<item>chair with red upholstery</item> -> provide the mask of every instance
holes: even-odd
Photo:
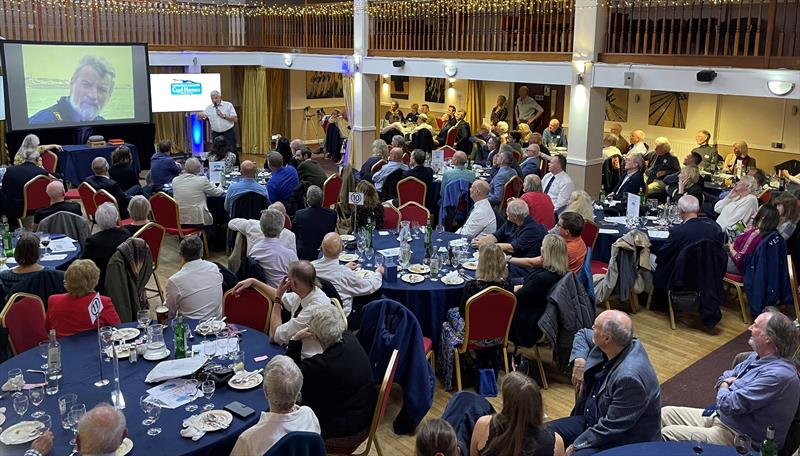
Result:
[[[252,288],[248,288],[241,291],[239,296],[236,296],[232,290],[227,291],[223,298],[223,313],[229,323],[245,325],[265,333],[269,331],[269,319],[272,307],[272,303],[269,298],[258,290]]]
[[[380,160],[373,164],[370,170],[370,173],[374,175],[375,174],[382,169],[385,164],[388,163],[384,160]]]
[[[177,202],[170,196],[163,192],[158,192],[150,198],[151,209],[155,222],[164,227],[165,231],[169,234],[177,236],[179,241],[188,235],[197,234],[201,235],[204,241],[205,255],[209,252],[205,232],[203,227],[190,226],[184,226],[180,224],[180,214]]]
[[[408,165],[410,164],[411,157],[410,153],[407,152],[403,154],[402,158],[403,164]]]
[[[457,129],[455,128],[450,128],[447,133],[446,138],[445,144],[448,146],[454,147],[457,134]]]
[[[45,150],[41,155],[42,165],[47,172],[51,174],[57,173],[56,172],[58,161],[58,157],[56,153],[50,150]]]
[[[430,217],[430,211],[422,205],[414,201],[410,201],[399,208],[400,218],[401,221],[405,221],[418,222],[420,226],[426,226]]]
[[[284,214],[285,221],[284,222],[284,228],[288,230],[291,230],[292,226],[292,221],[288,214]]]
[[[19,225],[24,226],[23,221],[25,218],[33,216],[36,210],[50,206],[50,199],[46,192],[47,185],[54,180],[51,176],[39,175],[34,177],[25,184],[23,194],[23,206],[19,220]]]
[[[519,163],[522,157],[522,156],[521,152],[516,149],[513,149],[512,153],[515,161],[518,163]]]
[[[770,190],[764,190],[758,197],[760,204],[767,204],[770,202],[772,194]]]
[[[412,176],[410,176],[400,180],[397,184],[397,191],[399,206],[403,206],[405,203],[413,201],[425,206],[427,190],[426,184],[420,180]]]
[[[382,229],[395,229],[399,226],[400,216],[400,212],[394,206],[389,203],[383,203],[383,209],[384,215]]]
[[[383,380],[381,384],[378,398],[368,436],[366,440],[366,445],[363,451],[359,453],[354,452],[364,442],[360,442],[352,447],[346,448],[333,446],[326,442],[326,449],[330,455],[340,455],[365,456],[370,454],[371,447],[374,444],[376,452],[380,456],[384,455],[377,438],[377,429],[381,422],[386,412],[398,364],[398,350],[394,350],[391,355]]]
[[[586,245],[588,247],[594,249],[596,240],[597,240],[599,233],[599,227],[594,221],[585,220],[584,227],[581,233],[581,237]]]
[[[444,124],[444,122],[441,118],[437,118],[435,119],[437,126],[437,130],[441,130]]]
[[[163,302],[164,298],[164,292],[157,275],[156,272],[158,265],[159,257],[163,239],[166,235],[166,231],[164,227],[155,222],[150,222],[146,224],[135,233],[134,233],[133,237],[143,239],[147,244],[150,250],[153,263],[153,273],[152,275],[155,281],[157,289],[156,290],[159,294]]]
[[[323,186],[323,207],[333,208],[337,202],[343,181],[341,177],[337,174],[333,174],[326,179]]]
[[[456,149],[448,145],[446,145],[436,150],[442,150],[443,152],[444,160],[446,160],[451,159],[454,155],[456,151]]]
[[[726,272],[723,281],[731,285],[735,288],[740,306],[743,322],[747,324],[751,323],[750,311],[748,307],[747,300],[744,290],[744,276],[742,275],[729,272]]]
[[[83,181],[78,188],[78,192],[85,211],[90,221],[94,224],[95,222],[94,216],[97,208],[94,201],[94,195],[96,194],[96,190],[89,184]]]
[[[44,304],[39,296],[32,294],[19,292],[10,296],[0,314],[0,325],[7,330],[9,343],[13,356],[35,347],[41,342],[48,339],[48,334],[46,328],[46,314]]]
[[[519,197],[521,191],[523,187],[523,181],[517,176],[512,176],[509,180],[504,186],[504,190],[500,208],[503,212],[505,210],[509,199]]]
[[[120,212],[120,208],[117,202],[116,198],[107,191],[101,189],[95,193],[93,198],[95,207],[99,207],[103,204],[107,202],[112,203],[116,208],[119,215]],[[129,218],[124,220],[120,220],[119,224],[120,226],[132,224],[133,220]]]
[[[509,330],[516,305],[516,298],[514,294],[497,286],[492,286],[485,289],[468,299],[465,308],[465,326],[463,342],[460,346],[453,348],[454,352],[456,379],[458,391],[462,389],[460,366],[460,356],[470,350],[479,350],[487,347],[484,341],[479,345],[478,341],[499,340],[498,345],[502,346],[503,359],[505,372],[509,373],[508,355],[507,351]]]

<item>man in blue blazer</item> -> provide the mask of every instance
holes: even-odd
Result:
[[[622,178],[611,195],[614,200],[627,200],[627,193],[639,194],[645,187],[643,175],[644,161],[642,154],[629,154],[624,162],[624,168],[626,173]]]
[[[336,230],[337,215],[331,208],[322,208],[323,192],[318,186],[311,185],[306,192],[306,203],[308,207],[297,211],[294,218],[292,230],[296,235],[296,247],[298,259],[312,261],[319,257],[319,250],[323,239],[326,234]]]
[[[597,316],[592,329],[581,329],[575,334],[570,362],[574,364],[572,378],[578,397],[571,416],[552,421],[547,425],[551,430],[561,435],[567,448],[566,455],[587,456],[606,449],[633,443],[660,440],[661,411],[660,386],[657,376],[641,342],[633,336],[633,327],[631,319],[626,313],[615,310],[608,310]]]

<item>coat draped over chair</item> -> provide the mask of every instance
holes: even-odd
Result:
[[[105,288],[109,297],[113,303],[122,322],[131,322],[136,321],[138,311],[147,308],[148,304],[145,292],[145,287],[153,273],[153,262],[149,247],[143,239],[135,238],[129,238],[117,248],[108,264],[105,279]]]

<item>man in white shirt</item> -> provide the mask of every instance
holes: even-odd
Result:
[[[298,259],[296,252],[286,247],[280,239],[280,234],[284,227],[284,216],[278,210],[268,209],[263,211],[259,222],[264,238],[253,245],[249,252],[249,256],[256,260],[262,268],[268,285],[275,288],[286,275],[290,264]]]
[[[238,118],[236,111],[231,103],[223,100],[219,91],[213,90],[210,95],[212,103],[202,112],[197,115],[202,119],[209,121],[212,131],[212,140],[218,136],[223,136],[231,148],[235,150],[237,144],[234,125]]]
[[[222,286],[223,278],[217,266],[213,263],[202,259],[203,247],[203,242],[199,236],[187,236],[180,243],[180,253],[183,263],[181,269],[169,278],[166,285],[166,302],[171,318],[179,309],[186,318],[205,320],[213,317],[217,318],[222,316]]]
[[[345,315],[351,315],[351,309],[354,314],[359,312],[361,307],[368,302],[362,302],[354,307],[354,298],[371,295],[381,288],[382,283],[383,265],[376,268],[375,273],[370,272],[362,277],[355,272],[356,264],[351,262],[345,265],[339,262],[339,256],[342,251],[342,242],[340,236],[333,231],[324,236],[321,246],[323,258],[311,262],[315,268],[318,277],[330,281],[342,299],[342,305]]]
[[[497,228],[496,217],[488,197],[490,190],[489,184],[485,181],[478,179],[473,182],[470,188],[470,196],[475,203],[464,225],[455,233],[471,238],[481,235],[490,234],[495,232]]]
[[[250,255],[255,245],[264,239],[264,234],[261,228],[260,220],[256,220],[240,218],[236,218],[229,221],[228,228],[233,231],[241,233],[247,238],[247,254]],[[281,231],[279,237],[281,245],[286,247],[296,253],[296,238],[294,233],[284,227]],[[267,209],[273,209],[278,211],[285,215],[285,207],[281,202],[277,202],[270,205]]]
[[[268,287],[267,294],[274,301],[270,318],[269,329],[270,340],[280,345],[288,344],[291,337],[301,330],[307,328],[312,308],[317,305],[332,305],[331,301],[320,288],[316,286],[316,271],[311,263],[304,260],[292,262],[289,266],[288,273],[277,288]],[[304,359],[323,352],[322,348],[319,342],[314,338],[303,338],[301,356]],[[283,323],[281,316],[281,309],[288,310],[291,317],[287,322]]]
[[[529,92],[528,87],[523,85],[519,88],[518,93],[519,97],[517,98],[515,106],[515,113],[517,124],[522,123],[526,123],[533,129],[534,124],[533,123],[543,114],[544,110],[534,99],[528,96]]]
[[[630,142],[625,153],[626,155],[632,153],[641,154],[645,154],[648,152],[646,143],[644,142],[646,135],[642,130],[633,130],[630,135]]]
[[[567,162],[565,155],[557,155],[549,157],[540,153],[540,157],[544,158],[549,160],[549,171],[542,180],[542,184],[544,188],[544,192],[551,198],[556,214],[559,214],[567,205],[575,186],[565,171]]]
[[[269,406],[269,412],[262,411],[258,422],[240,434],[230,456],[240,456],[263,455],[276,443],[289,432],[311,432],[319,434],[321,430],[319,422],[313,410],[307,406],[296,406],[303,384],[303,373],[290,357],[283,355],[277,355],[269,361],[263,371],[263,390]]]

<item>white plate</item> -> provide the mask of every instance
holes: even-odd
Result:
[[[477,269],[478,263],[477,261],[470,261],[462,263],[462,266],[464,269],[473,270],[473,271]]]
[[[125,341],[135,339],[141,334],[140,330],[136,328],[122,328],[114,331],[112,335],[112,339],[116,341],[123,340]]]
[[[245,390],[254,388],[261,384],[263,380],[263,376],[258,373],[254,374],[250,373],[247,373],[239,377],[245,377],[248,375],[252,374],[245,383],[238,383],[233,381],[238,377],[235,375],[229,379],[228,384],[231,388],[239,390]]]
[[[130,349],[134,346],[130,344],[123,344],[115,346],[118,359],[119,358],[125,358],[129,357]],[[105,350],[105,354],[110,357],[112,357],[111,349],[110,347]]]
[[[130,452],[133,448],[133,443],[131,439],[126,437],[116,451],[116,456],[124,456]]]
[[[218,320],[214,320],[212,321],[208,321],[201,323],[195,328],[195,332],[205,336],[206,335],[215,334],[215,333],[223,330],[227,325],[225,322]]]
[[[358,255],[356,254],[350,254],[344,253],[339,256],[339,261],[344,262],[350,262],[358,260]]]
[[[401,280],[408,283],[413,284],[420,283],[424,281],[424,277],[422,275],[416,274],[405,274],[401,276]]]
[[[415,274],[425,274],[429,272],[430,272],[430,270],[429,266],[422,264],[414,264],[408,267],[408,271]]]
[[[456,276],[451,280],[447,277],[449,276],[443,276],[441,280],[443,284],[450,285],[459,285],[464,283],[465,281],[462,277]]]
[[[42,423],[38,421],[23,421],[9,427],[0,434],[0,442],[1,442],[7,445],[14,445],[21,444],[33,441],[42,434],[36,430],[42,427]]]
[[[145,351],[145,353],[143,356],[145,360],[152,361],[159,361],[167,358],[171,353],[170,349],[165,349],[165,351],[161,353],[158,353],[154,354],[150,352]]]
[[[207,424],[205,420],[207,415],[213,415],[220,424],[225,426],[225,430],[231,424],[233,417],[230,412],[223,410],[209,410],[198,415],[197,423],[200,430],[206,432],[221,430],[224,430],[216,426]]]
[[[355,236],[351,235],[343,234],[345,235],[341,235],[340,237],[343,242],[348,242],[353,241],[356,239]]]
[[[0,425],[2,425],[6,420],[6,415],[0,413]]]

